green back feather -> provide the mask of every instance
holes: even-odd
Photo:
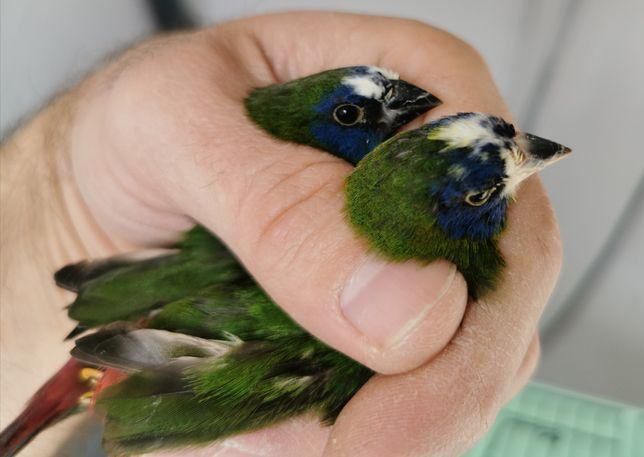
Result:
[[[190,299],[184,299],[168,305],[150,321],[149,327],[186,332],[216,339],[234,336],[245,340],[223,357],[208,359],[185,370],[181,378],[160,372],[141,372],[108,389],[102,394],[97,407],[106,414],[107,423],[104,438],[111,448],[127,453],[148,452],[158,448],[206,442],[265,426],[306,411],[317,411],[325,420],[332,422],[346,403],[373,374],[370,370],[330,348],[310,335],[295,323],[256,285],[250,284],[221,292],[210,288]]]
[[[175,247],[179,252],[142,261],[125,262],[115,261],[114,267],[81,285],[76,298],[69,308],[69,316],[85,327],[93,327],[121,320],[135,319],[145,315],[149,311],[191,294],[195,291],[212,284],[233,284],[237,281],[248,280],[248,275],[240,264],[221,242],[201,227],[196,227],[185,234],[181,242]]]

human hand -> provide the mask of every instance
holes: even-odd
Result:
[[[501,244],[508,266],[497,290],[468,305],[465,282],[449,263],[441,261],[422,268],[412,264],[385,264],[370,257],[363,242],[347,227],[343,215],[343,180],[352,169],[346,163],[319,151],[270,139],[245,118],[242,101],[251,88],[288,80],[330,68],[369,63],[395,69],[405,79],[436,94],[445,104],[428,115],[428,119],[459,111],[482,111],[510,118],[478,54],[457,39],[425,25],[404,20],[336,14],[300,13],[260,17],[221,25],[213,29],[154,40],[135,49],[91,77],[77,91],[69,138],[65,202],[77,216],[73,222],[89,252],[122,250],[170,241],[196,221],[210,228],[226,242],[277,303],[314,335],[380,373],[349,403],[332,429],[322,428],[314,417],[305,417],[216,444],[217,455],[369,455],[458,455],[486,430],[501,405],[529,378],[537,360],[536,322],[555,282],[560,262],[560,247],[556,225],[547,199],[536,177],[525,183],[513,208]],[[214,447],[189,454],[215,453]]]

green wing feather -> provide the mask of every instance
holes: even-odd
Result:
[[[105,446],[121,454],[141,453],[160,448],[202,443],[268,425],[308,410],[318,411],[323,420],[333,421],[344,405],[372,375],[372,371],[323,344],[300,327],[270,299],[222,244],[203,228],[197,227],[186,234],[174,253],[137,262],[118,259],[72,266],[57,277],[59,283],[79,293],[68,312],[84,326],[109,325],[77,341],[72,355],[94,365],[116,367],[134,373],[126,379],[102,392],[96,405],[106,416]],[[120,321],[133,320],[146,316],[145,330]]]
[[[272,343],[247,344],[224,358],[204,365],[198,372],[193,372],[187,386],[173,386],[175,390],[170,392],[164,391],[169,382],[164,382],[163,375],[147,372],[135,375],[107,391],[97,405],[105,412],[107,421],[104,438],[109,447],[127,453],[147,452],[164,447],[173,447],[212,441],[231,435],[256,429],[307,411],[317,411],[331,423],[345,404],[373,373],[347,358],[337,361],[338,354],[326,348],[327,354],[313,352],[312,357],[323,357],[314,373],[306,374],[312,367],[306,363],[303,373],[296,369],[302,365],[300,360],[284,348],[283,342],[277,341]],[[332,363],[324,363],[330,357],[334,359]]]
[[[182,349],[178,355],[174,346],[170,348],[154,334],[152,340],[129,338],[127,345],[122,344],[123,334],[108,328],[78,340],[75,351],[81,360],[113,366],[115,361],[131,369],[133,363],[139,362],[140,371],[102,393],[97,406],[106,416],[105,442],[108,447],[121,453],[139,453],[161,448],[212,441],[230,435],[258,428],[309,410],[317,411],[323,419],[332,422],[345,404],[373,374],[370,370],[330,348],[310,335],[290,319],[257,285],[229,285],[220,290],[216,285],[206,288],[198,294],[168,304],[148,322],[147,330],[132,330],[136,333],[175,331]],[[145,357],[149,354],[173,354],[177,359],[204,354],[177,373],[172,362],[150,369],[151,362]],[[231,349],[222,354],[217,353],[220,343],[210,352],[204,350],[200,337],[195,350],[185,343],[185,333],[215,340],[228,339]],[[153,346],[154,341],[161,341],[161,347]]]
[[[141,261],[127,261],[121,257],[111,260],[94,263],[84,262],[63,268],[56,275],[57,282],[67,288],[77,290],[77,297],[69,308],[68,315],[85,328],[94,327],[120,320],[130,320],[142,317],[152,310],[191,294],[206,286],[216,284],[233,284],[239,281],[249,281],[248,275],[238,261],[222,243],[202,227],[196,227],[185,234],[181,242],[174,246],[175,253],[167,254]]]

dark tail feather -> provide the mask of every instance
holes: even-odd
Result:
[[[41,431],[63,418],[80,410],[80,400],[83,394],[91,390],[91,386],[80,378],[80,371],[87,366],[71,359],[51,378],[42,386],[30,400],[23,412],[4,430],[0,434],[0,457],[11,457],[17,453]]]
[[[71,264],[64,267],[55,272],[54,279],[57,285],[62,288],[77,293],[85,283],[102,275],[108,272],[132,264],[121,258],[115,257],[110,259],[95,261],[82,261],[75,264]]]

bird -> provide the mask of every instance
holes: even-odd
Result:
[[[374,66],[354,66],[327,70],[288,82],[253,89],[244,101],[247,116],[256,126],[275,138],[313,147],[355,164],[380,143],[395,133],[400,127],[429,110],[441,104],[441,100],[432,94],[402,79],[392,70]],[[55,273],[54,278],[59,286],[80,295],[69,308],[69,315],[79,323],[66,339],[74,338],[92,328],[118,321],[137,321],[140,326],[154,310],[207,289],[217,296],[224,290],[230,290],[232,296],[246,287],[257,287],[234,256],[219,240],[199,225],[185,235],[181,242],[161,256],[119,256],[106,260],[86,261],[64,267]],[[98,389],[96,380],[110,377],[88,364],[72,358],[34,395],[21,415],[0,433],[0,456],[14,455],[43,429],[68,415],[85,410]]]
[[[322,421],[331,425],[351,397],[374,375],[373,371],[321,342],[296,324],[248,275],[237,273],[218,283],[194,290],[150,312],[143,327],[133,322],[114,322],[76,341],[72,354],[77,360],[99,367],[115,369],[126,374],[124,379],[100,391],[95,406],[105,416],[104,444],[113,453],[127,455],[174,447],[195,445],[263,427],[305,412],[316,412]],[[506,225],[507,210],[516,197],[521,181],[568,154],[570,149],[552,141],[515,130],[511,124],[498,117],[480,113],[461,113],[437,119],[415,130],[405,131],[382,143],[361,160],[345,182],[346,221],[377,255],[389,261],[414,261],[425,264],[440,258],[453,262],[465,278],[470,296],[480,298],[494,289],[505,265],[498,243]],[[99,264],[99,276],[90,275],[87,283],[78,284],[78,299],[70,309],[70,315],[94,325],[94,299],[115,305],[111,296],[96,296],[96,287],[119,288],[121,267],[106,272],[106,264]],[[186,259],[212,254],[212,240],[198,229],[187,234],[177,248]],[[143,275],[152,275],[160,267],[152,265]]]

